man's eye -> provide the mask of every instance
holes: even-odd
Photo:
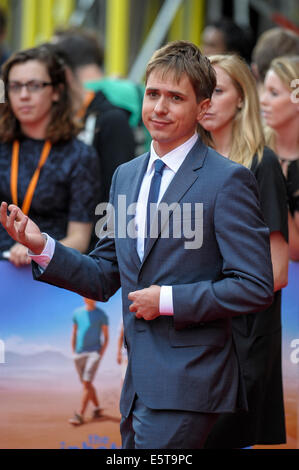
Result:
[[[172,99],[174,100],[172,101],[180,101],[183,99],[181,97],[177,95],[173,95]]]
[[[158,95],[157,92],[153,91],[149,91],[148,93],[147,91],[147,96],[152,97],[150,98],[154,98]]]
[[[214,94],[215,93],[219,94],[223,92],[224,91],[220,88],[215,88],[214,90]]]

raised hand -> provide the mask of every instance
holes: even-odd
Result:
[[[2,202],[0,210],[0,221],[7,232],[16,242],[20,243],[30,249],[34,254],[39,254],[43,251],[46,242],[44,237],[36,224],[23,213],[20,208],[12,204],[8,207],[7,202]]]

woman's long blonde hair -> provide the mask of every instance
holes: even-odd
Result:
[[[295,56],[283,56],[273,59],[268,70],[272,70],[278,77],[281,81],[290,91],[290,100],[292,94],[296,93],[295,86],[298,90],[297,81],[299,78],[299,55]],[[276,144],[275,140],[275,130],[269,127],[270,126],[265,126],[264,131],[267,145],[275,151]],[[296,97],[297,101],[299,99]],[[299,140],[299,133],[298,138]]]
[[[232,145],[229,158],[234,161],[250,168],[254,155],[257,154],[259,161],[262,157],[263,151],[265,144],[260,112],[259,100],[255,80],[245,61],[235,54],[229,55],[218,55],[208,56],[213,66],[218,65],[229,75],[242,99],[242,108],[238,110],[235,116],[232,128]],[[199,126],[198,131],[204,142],[214,148],[213,140],[211,134]]]

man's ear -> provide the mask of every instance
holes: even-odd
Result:
[[[209,98],[207,98],[198,103],[198,107],[197,120],[198,122],[202,119],[204,115],[210,107],[211,101]]]

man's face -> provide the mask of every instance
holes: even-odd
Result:
[[[142,116],[143,121],[153,140],[155,150],[159,156],[162,156],[184,143],[195,133],[198,122],[209,106],[209,98],[197,103],[195,92],[187,75],[183,75],[178,83],[175,79],[173,74],[170,73],[162,78],[162,72],[158,69],[151,72],[147,81],[143,104]]]

